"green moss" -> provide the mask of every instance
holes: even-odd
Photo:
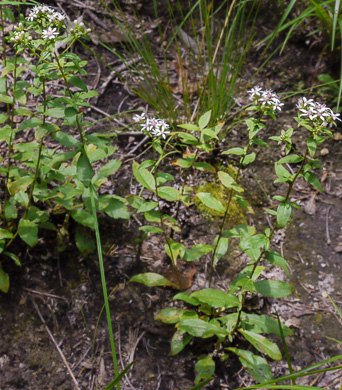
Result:
[[[230,191],[219,182],[215,182],[211,183],[206,181],[202,181],[200,185],[194,188],[194,193],[193,202],[198,209],[202,212],[205,217],[212,219],[223,217],[224,213],[219,212],[208,207],[204,205],[196,195],[198,193],[203,192],[210,193],[214,197],[220,201],[226,209],[228,204],[229,196]],[[243,223],[247,223],[246,211],[242,209],[234,197],[233,197],[231,201],[228,216],[229,225],[234,225]],[[237,170],[232,166],[228,166],[221,170],[229,173],[232,177],[236,177]]]

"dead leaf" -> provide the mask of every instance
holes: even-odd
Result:
[[[316,213],[316,203],[315,198],[317,194],[318,193],[316,193],[312,195],[310,199],[306,202],[304,206],[304,210],[307,214],[311,215],[315,215]]]

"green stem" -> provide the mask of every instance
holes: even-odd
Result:
[[[94,192],[95,190],[92,184],[90,186],[90,191],[92,211],[93,215],[95,232],[97,245],[98,254],[100,269],[101,278],[106,314],[111,346],[114,368],[116,378],[119,374],[115,345],[112,324],[108,297],[104,267],[102,252],[102,248],[101,244],[99,228],[98,223],[96,206],[94,198]],[[120,382],[117,385],[118,390],[120,390]]]
[[[303,170],[306,162],[307,156],[309,151],[307,147],[300,167],[296,173],[292,181],[289,185],[286,196],[284,202],[287,202],[291,193],[294,184],[297,179]],[[241,305],[238,311],[238,317],[235,325],[231,333],[232,335],[236,331],[239,325],[241,318],[242,310],[246,300],[248,292],[246,290],[243,295],[243,299],[242,300]],[[252,278],[258,265],[262,259],[266,251],[265,248],[261,253],[258,258],[254,264],[251,274],[249,275],[249,279],[252,280]],[[268,237],[270,241],[274,233],[278,226],[278,223],[276,222],[273,227]]]

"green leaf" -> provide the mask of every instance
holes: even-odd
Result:
[[[4,114],[0,114],[0,124],[2,124],[8,119],[8,115]]]
[[[233,295],[217,289],[207,288],[209,289],[203,289],[195,292],[190,295],[190,299],[195,298],[202,303],[206,303],[212,307],[219,308],[224,308],[239,307],[239,301],[237,297]]]
[[[202,129],[204,129],[208,124],[210,120],[211,114],[211,110],[208,111],[201,116],[199,120],[199,127]]]
[[[197,169],[201,171],[205,171],[213,173],[216,173],[216,169],[211,164],[203,162],[195,162],[193,166],[194,166],[195,169]]]
[[[267,355],[273,359],[278,361],[282,359],[282,356],[280,351],[277,345],[270,341],[265,337],[257,333],[256,333],[241,329],[239,329],[239,331],[256,349],[262,353]]]
[[[8,104],[13,104],[13,97],[11,97],[7,95],[0,94],[0,102],[2,102]]]
[[[20,219],[18,226],[18,233],[22,240],[32,247],[36,245],[38,242],[38,229],[37,225],[33,222],[25,219]]]
[[[52,134],[51,133],[51,137],[62,145],[68,147],[78,147],[81,145],[79,141],[77,139],[70,135],[62,131],[58,131]]]
[[[256,157],[256,156],[255,152],[253,152],[249,154],[242,158],[242,162],[243,166],[249,165],[250,163],[254,162],[254,161]]]
[[[276,335],[280,337],[281,335],[279,327],[278,321],[272,317],[265,315],[261,315],[246,313],[242,312],[241,319],[241,325],[244,330],[249,330],[258,333],[272,334]],[[283,324],[282,325],[283,333],[285,337],[293,334],[292,330]]]
[[[188,333],[195,337],[208,338],[213,337],[211,336],[216,335],[219,337],[226,337],[227,333],[224,329],[219,326],[215,324],[208,323],[200,319],[190,319],[186,320],[181,320],[178,325],[179,331]]]
[[[178,125],[178,127],[184,128],[184,129],[192,131],[196,131],[200,130],[198,126],[193,124],[180,124],[182,125]]]
[[[235,181],[228,173],[222,171],[218,171],[218,176],[222,184],[226,187],[230,189],[232,189],[240,193],[244,191],[243,188],[239,187]]]
[[[239,356],[239,359],[243,366],[247,369],[250,374],[256,381],[260,383],[272,380],[273,376],[272,372],[266,360],[262,357],[256,355],[249,351],[239,349],[235,348],[225,348]]]
[[[182,168],[190,168],[192,165],[192,160],[188,159],[178,159],[174,161],[173,160],[172,165],[181,167]]]
[[[106,165],[102,167],[97,171],[96,175],[98,178],[107,177],[114,174],[119,168],[121,166],[121,162],[117,160],[114,159],[114,160],[109,161]]]
[[[156,187],[154,178],[150,171],[144,168],[140,168],[139,164],[134,161],[133,164],[133,173],[137,181],[144,187],[152,191],[155,191]]]
[[[8,183],[8,189],[11,195],[13,196],[22,190],[24,190],[33,182],[33,178],[29,176],[24,176],[19,179],[12,182]]]
[[[317,147],[317,143],[315,139],[311,137],[309,137],[307,141],[307,144],[310,154],[311,157],[314,157]]]
[[[147,212],[155,209],[158,205],[158,203],[156,202],[147,202],[143,204],[142,204],[137,211],[138,213]]]
[[[7,293],[9,289],[10,283],[9,279],[9,275],[1,268],[1,262],[0,265],[0,291],[2,291],[5,293]]]
[[[145,233],[152,233],[150,234],[162,233],[163,231],[162,229],[154,226],[148,225],[144,226],[143,226],[139,228],[139,230],[144,232]]]
[[[94,171],[92,167],[88,157],[85,151],[82,149],[79,157],[77,163],[77,173],[78,177],[85,187],[89,187],[90,183],[91,185],[91,180],[94,175]]]
[[[72,209],[74,210],[69,210],[69,212],[73,219],[77,222],[85,226],[93,229],[94,227],[94,222],[93,215],[89,212],[85,210],[81,209]]]
[[[170,201],[175,201],[179,200],[179,194],[180,196],[179,190],[178,190],[175,188],[167,186],[163,186],[165,187],[158,187],[157,192],[158,190],[158,196],[159,196],[164,199]]]
[[[190,298],[191,293],[183,292],[177,294],[172,298],[175,300],[181,300],[187,303],[191,304],[195,306],[197,306],[201,304],[199,300],[196,298],[192,297]]]
[[[292,176],[281,164],[277,164],[276,162],[275,167],[276,174],[278,178],[279,179],[274,182],[284,182],[291,181],[292,177]]]
[[[215,371],[215,363],[210,354],[205,356],[200,358],[195,365],[196,378],[195,379],[195,384],[199,384],[202,380],[206,380],[210,378],[211,378]]]
[[[222,203],[211,195],[210,193],[206,193],[202,192],[203,193],[197,193],[196,195],[204,205],[212,209],[221,213],[225,213],[225,209],[226,210]]]
[[[178,289],[179,287],[161,275],[154,273],[142,273],[144,274],[140,274],[133,276],[130,280],[130,282],[134,282],[141,283],[149,287],[163,286],[167,286],[176,288]]]
[[[159,320],[165,323],[169,324],[173,324],[179,322],[182,318],[185,319],[198,318],[198,316],[196,312],[191,310],[181,309],[169,308],[165,308],[167,309],[162,309],[154,318],[155,320]]]
[[[320,191],[322,192],[324,191],[322,186],[318,178],[311,172],[305,172],[303,176],[309,183]]]
[[[112,218],[117,219],[129,219],[131,215],[126,205],[126,203],[125,199],[112,195],[104,195],[99,198],[99,208]]]
[[[209,245],[201,244],[197,244],[199,245],[195,245],[190,249],[188,249],[186,250],[182,260],[191,261],[195,261],[202,257],[204,255],[212,251],[213,249],[213,247]]]
[[[65,110],[64,106],[57,106],[59,107],[54,107],[46,110],[44,114],[53,118],[64,118],[65,114]]]
[[[93,234],[91,230],[81,225],[77,224],[75,234],[75,242],[77,247],[83,256],[87,256],[95,251],[96,247],[96,246]]]
[[[182,351],[188,343],[192,340],[193,336],[187,333],[181,333],[177,331],[176,331],[173,336],[171,342],[171,355],[175,355]]]
[[[245,153],[244,149],[237,147],[235,148],[231,148],[221,154],[224,155],[229,154],[238,155],[244,155]]]
[[[290,204],[288,203],[280,203],[277,210],[277,221],[279,228],[284,228],[288,222],[291,216],[291,213],[292,209]]]
[[[14,254],[10,252],[6,251],[4,251],[3,254],[7,256],[13,260],[17,266],[21,267],[22,265],[19,258]]]
[[[276,164],[296,163],[298,163],[302,161],[304,159],[300,156],[296,155],[289,155],[280,159]]]
[[[269,239],[264,234],[260,234],[252,236],[245,234],[246,235],[242,235],[242,238],[240,244],[240,249],[246,253],[249,257],[256,261],[259,257],[261,253],[261,248],[265,247],[265,249],[268,249],[269,245]]]
[[[227,253],[229,245],[229,239],[225,237],[215,237],[214,244],[214,248],[216,247],[215,253],[214,256],[214,261],[213,266],[215,267],[219,260]],[[219,240],[218,244],[217,245],[218,238]]]
[[[262,281],[258,281],[254,283],[255,289],[257,292],[263,295],[274,298],[280,298],[288,296],[292,294],[293,292],[293,288],[291,285],[284,281],[272,280],[264,280]]]
[[[74,75],[67,77],[68,82],[77,87],[81,89],[86,92],[88,92],[88,90],[87,86],[78,76]]]
[[[166,253],[170,258],[173,262],[175,265],[177,261],[178,256],[179,257],[181,258],[184,256],[185,250],[185,246],[182,244],[178,242],[172,241],[170,241],[165,243],[165,251]]]
[[[285,272],[288,278],[290,274],[288,266],[286,261],[281,255],[274,251],[266,251],[265,253],[265,257],[270,264],[278,266],[282,268]]]
[[[10,231],[0,228],[0,240],[7,239],[9,239],[13,237],[13,235]]]
[[[182,132],[176,134],[180,137],[182,142],[186,144],[193,145],[197,145],[198,141],[196,137],[190,134]]]
[[[43,124],[43,120],[39,118],[33,117],[21,123],[21,124],[18,129],[18,131],[34,128],[38,126]]]

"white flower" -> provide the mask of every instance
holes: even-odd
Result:
[[[141,113],[140,115],[138,114],[134,115],[133,118],[134,122],[139,122],[145,120],[145,113]]]
[[[168,125],[164,119],[160,119],[159,122],[160,129],[165,132],[165,130],[169,128],[169,123]]]
[[[58,35],[57,28],[53,28],[49,27],[47,30],[43,30],[42,33],[42,37],[45,39],[55,39]]]
[[[330,116],[333,121],[337,120],[342,121],[339,117],[340,115],[340,113],[334,113],[329,107],[330,112]]]
[[[316,110],[312,107],[307,107],[307,109],[301,109],[299,110],[303,113],[299,115],[300,117],[305,116],[306,116],[311,120],[313,121],[316,117],[317,119],[317,114]]]
[[[274,111],[279,110],[279,111],[283,110],[281,108],[282,105],[283,107],[284,103],[281,103],[279,99],[272,98],[274,99],[271,100],[271,104]]]
[[[300,111],[300,109],[304,109],[308,106],[312,106],[311,107],[315,106],[315,103],[313,99],[306,99],[306,97],[302,97],[298,99],[298,102],[296,106]]]
[[[250,96],[250,100],[253,100],[255,95],[260,96],[262,91],[262,88],[258,86],[255,86],[255,87],[248,91],[246,92],[248,92]]]

